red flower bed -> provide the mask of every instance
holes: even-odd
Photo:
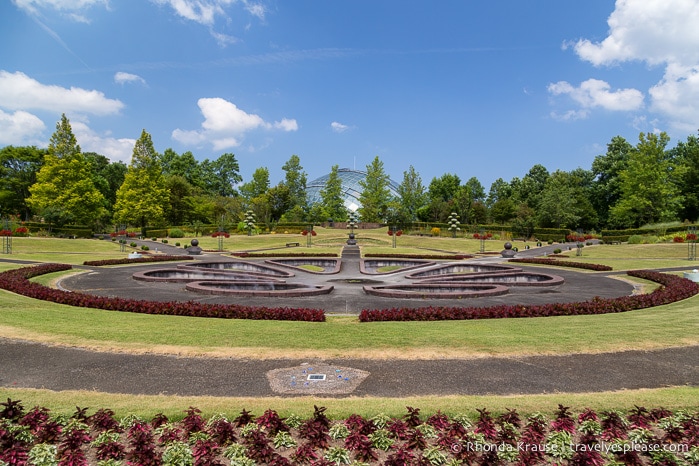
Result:
[[[545,258],[515,258],[509,260],[509,262],[537,264],[546,265],[576,268],[598,271],[610,271],[614,269],[609,266],[599,264],[595,264],[567,261],[560,261],[555,259]],[[566,256],[557,256],[561,258]]]
[[[252,258],[255,257],[261,258],[270,257],[331,257],[335,258],[339,255],[335,253],[296,253],[280,252],[276,253],[272,252],[267,253],[241,252],[235,252],[230,255],[243,258],[248,257]],[[282,249],[285,250],[286,248]]]
[[[324,322],[325,316],[323,310],[300,308],[270,308],[236,305],[210,304],[190,302],[157,302],[119,298],[103,297],[54,289],[29,281],[32,277],[60,271],[69,270],[73,267],[65,264],[44,264],[36,266],[10,270],[0,274],[0,288],[32,298],[73,306],[135,313],[235,319],[305,321]]]
[[[93,261],[85,261],[82,265],[91,266],[98,266],[121,265],[135,263],[165,262],[168,261],[193,260],[193,256],[181,255],[160,255],[156,256],[150,256],[131,259],[127,258],[121,259],[109,259]]]
[[[412,254],[390,253],[367,253],[364,257],[371,258],[375,257],[386,258],[394,258],[417,259],[453,260],[464,259],[468,259],[473,257],[472,255],[460,254],[445,255]]]
[[[512,408],[498,415],[484,408],[474,413],[449,416],[439,412],[423,416],[418,408],[408,407],[403,417],[377,415],[368,419],[354,413],[345,419],[333,420],[326,415],[324,407],[316,407],[309,418],[294,416],[283,418],[270,408],[258,417],[245,410],[228,418],[225,413],[206,419],[194,406],[185,410],[186,416],[178,421],[159,413],[148,421],[134,416],[116,419],[112,410],[102,408],[91,414],[84,408],[78,408],[70,418],[54,415],[49,409],[38,406],[26,411],[20,400],[9,400],[0,404],[0,461],[12,465],[37,464],[83,465],[112,460],[109,464],[151,465],[168,464],[220,465],[236,464],[332,466],[357,462],[369,465],[404,466],[416,465],[434,466],[455,464],[472,465],[531,466],[549,464],[583,465],[622,464],[639,466],[699,464],[699,411],[636,408],[628,411],[594,411],[588,408],[576,413],[561,404],[552,417],[539,413],[524,417]],[[30,461],[42,455],[42,463]]]
[[[586,315],[624,312],[667,304],[688,298],[699,293],[699,285],[682,277],[651,271],[641,270],[626,272],[630,275],[659,283],[663,286],[648,294],[605,299],[596,297],[589,301],[568,303],[555,303],[539,305],[503,305],[487,307],[445,307],[397,308],[378,310],[363,310],[359,317],[360,322],[393,321],[417,321],[460,320],[506,318],[537,317],[572,315]]]
[[[487,240],[492,238],[494,234],[490,233],[484,233],[482,234],[478,233],[474,233],[473,235],[473,239],[478,239]]]

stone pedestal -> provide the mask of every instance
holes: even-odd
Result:
[[[202,250],[203,249],[198,246],[199,243],[197,239],[192,239],[191,242],[191,246],[187,248],[186,249],[188,254],[191,255],[200,255],[202,254]]]

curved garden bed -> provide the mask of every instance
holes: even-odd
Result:
[[[688,298],[699,293],[699,285],[685,278],[653,271],[641,270],[627,272],[628,275],[656,282],[663,286],[648,294],[606,299],[594,298],[590,301],[567,303],[555,303],[539,305],[503,305],[487,307],[445,307],[397,308],[377,310],[363,310],[359,317],[360,322],[393,321],[424,321],[535,317],[602,314],[622,312],[663,305]]]
[[[522,417],[515,409],[496,415],[484,408],[471,415],[421,414],[420,409],[407,406],[407,413],[399,418],[380,414],[370,418],[354,414],[345,419],[332,420],[325,414],[326,408],[315,406],[313,414],[305,419],[295,415],[284,418],[270,408],[258,417],[246,410],[228,417],[222,413],[206,419],[196,407],[189,407],[181,420],[170,419],[161,413],[147,420],[134,415],[119,419],[111,409],[101,408],[88,415],[88,408],[78,408],[72,416],[56,416],[48,408],[37,406],[26,412],[20,400],[7,399],[0,407],[0,464],[43,464],[80,465],[90,464],[189,465],[331,465],[354,464],[397,466],[402,465],[444,465],[461,464],[533,466],[543,464],[600,465],[604,464],[651,465],[699,465],[699,415],[696,411],[638,407],[628,411],[596,411],[589,409],[574,411],[562,404],[550,418],[540,413]]]
[[[302,308],[272,308],[236,305],[212,304],[189,302],[161,302],[96,296],[80,293],[66,291],[50,288],[28,280],[39,275],[73,269],[71,265],[63,264],[44,264],[36,266],[15,269],[0,273],[0,288],[32,298],[74,306],[135,313],[237,319],[306,321],[325,322],[325,316],[323,310]]]

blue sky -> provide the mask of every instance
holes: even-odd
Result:
[[[257,167],[269,167],[273,184],[282,179],[281,165],[296,153],[310,180],[329,172],[332,165],[363,169],[378,155],[390,177],[399,182],[412,164],[427,185],[432,178],[454,172],[464,181],[475,175],[487,189],[494,180],[524,176],[534,164],[542,164],[550,171],[590,167],[595,155],[603,154],[610,139],[619,134],[635,145],[640,132],[667,131],[673,139],[672,145],[698,130],[699,118],[699,3],[694,0],[635,0],[570,2],[558,0],[450,0],[409,2],[392,0],[14,0],[0,2],[0,145],[46,145],[62,112],[67,114],[83,151],[94,151],[127,163],[142,128],[151,133],[156,150],[190,151],[200,160],[231,152],[236,155],[246,182]]]

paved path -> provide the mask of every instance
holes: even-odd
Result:
[[[699,385],[699,346],[650,351],[632,351],[616,353],[457,360],[379,360],[349,359],[320,361],[291,359],[261,360],[222,359],[105,353],[4,339],[0,339],[0,386],[57,390],[91,390],[110,393],[258,397],[275,396],[265,375],[269,370],[299,366],[303,363],[334,365],[364,370],[371,373],[351,395],[356,396],[397,397],[424,395],[484,395],[531,394],[565,392],[588,392],[686,385]],[[298,395],[304,395],[304,388],[299,388]]]

